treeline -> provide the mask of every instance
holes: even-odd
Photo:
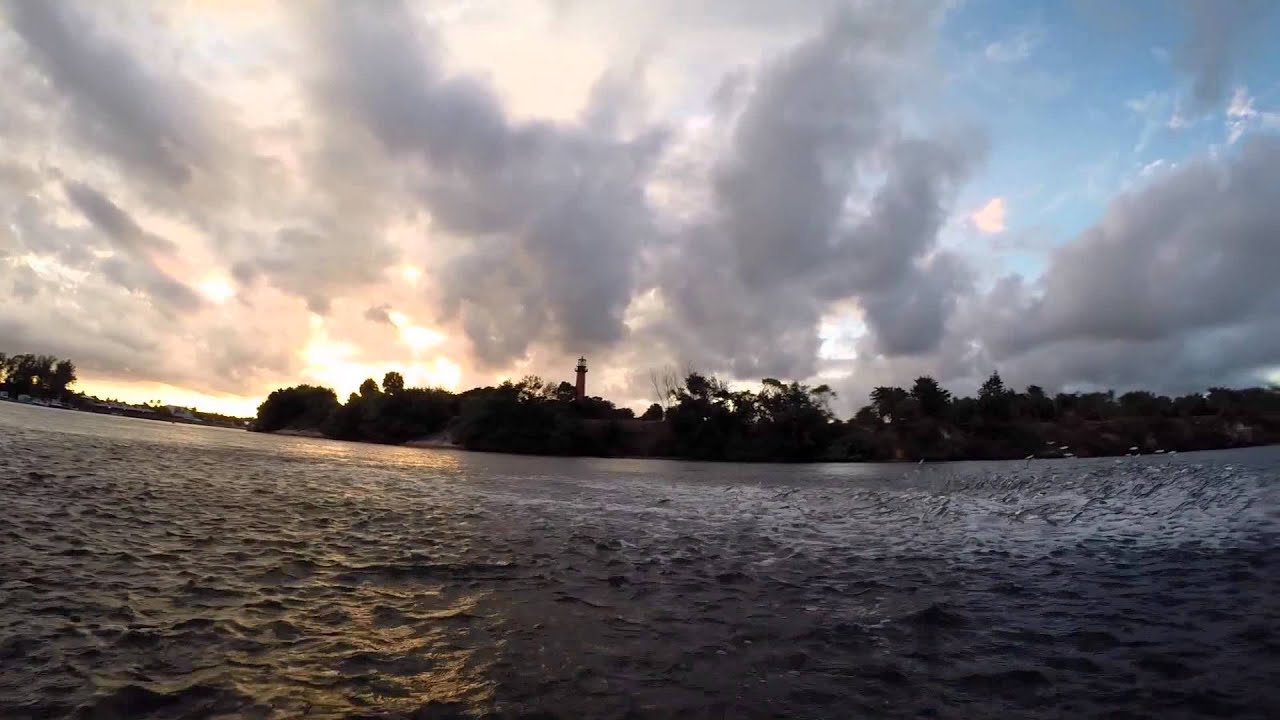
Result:
[[[370,378],[342,404],[331,389],[306,385],[274,391],[259,408],[255,429],[317,432],[330,438],[394,444],[438,436],[467,449],[536,454],[587,455],[656,455],[691,459],[777,462],[995,459],[1126,454],[1131,451],[1192,450],[1280,442],[1280,391],[1274,388],[1224,389],[1172,398],[1147,392],[1048,394],[1036,385],[1019,392],[1006,387],[998,374],[991,375],[975,397],[954,397],[932,378],[920,377],[910,388],[878,387],[871,393],[871,402],[847,422],[836,418],[829,405],[836,395],[829,387],[764,379],[758,389],[737,389],[714,377],[694,373],[662,389],[663,403],[654,403],[641,417],[598,397],[575,401],[572,385],[548,383],[534,377],[454,394],[440,389],[406,388],[401,374],[391,372],[379,384]]]
[[[76,381],[76,368],[70,360],[60,359],[49,355],[19,354],[11,356],[0,352],[0,390],[8,393],[11,399],[25,395],[34,398],[53,400],[63,400],[74,394],[69,389]]]
[[[682,458],[713,460],[799,462],[825,459],[831,446],[840,434],[840,425],[828,405],[836,395],[826,384],[813,387],[798,383],[786,384],[771,378],[762,381],[760,390],[734,389],[715,378],[691,372],[682,386],[670,389],[665,419],[670,429],[672,454]]]
[[[919,377],[910,388],[875,387],[868,404],[845,423],[835,418],[828,407],[835,394],[825,385],[814,387],[765,378],[759,390],[735,390],[718,380],[693,373],[680,386],[666,389],[672,456],[698,459],[748,461],[863,461],[1001,459],[1044,457],[1121,455],[1137,452],[1210,449],[1280,442],[1280,390],[1273,388],[1234,389],[1214,388],[1205,393],[1172,398],[1138,390],[1118,396],[1111,392],[1049,394],[1034,384],[1021,393],[1007,387],[997,372],[987,379],[975,397],[954,397],[931,377]]]
[[[981,386],[976,397],[954,397],[930,377],[919,377],[910,388],[884,386],[873,389],[870,404],[859,410],[831,455],[848,458],[957,460],[962,459],[1006,459],[1020,457],[1095,456],[1180,450],[1198,450],[1280,442],[1280,388],[1233,389],[1216,387],[1205,392],[1172,397],[1145,391],[1048,394],[1041,386],[1032,385],[1020,392],[1006,386],[999,374],[994,372]]]
[[[595,396],[574,402],[574,388],[565,381],[555,385],[532,375],[519,381],[454,393],[438,388],[407,388],[400,373],[388,372],[380,385],[369,378],[341,404],[332,389],[305,385],[273,391],[259,407],[254,429],[266,432],[287,431],[313,431],[334,439],[393,444],[428,438],[447,431],[451,441],[470,449],[540,454],[608,454],[608,448],[588,431],[586,421],[632,420],[633,412]]]

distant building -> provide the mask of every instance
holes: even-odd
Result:
[[[32,400],[32,396],[25,394],[19,394],[16,401],[24,403],[30,403]]]
[[[575,400],[582,401],[586,396],[586,374],[588,371],[586,365],[585,357],[580,357],[577,365],[575,369],[576,373]]]
[[[10,396],[8,391],[0,391],[0,400],[7,400],[11,397]]]
[[[196,418],[190,409],[178,406],[171,405],[167,405],[166,408],[170,415],[177,418],[187,420],[195,420]]]

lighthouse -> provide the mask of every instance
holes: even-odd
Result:
[[[581,401],[586,397],[585,393],[586,389],[586,377],[587,369],[586,362],[584,357],[580,357],[577,364],[576,369],[575,399]]]

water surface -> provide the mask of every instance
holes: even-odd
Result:
[[[900,465],[755,466],[624,460],[535,458],[379,447],[115,418],[0,404],[0,717],[842,718],[853,717],[1277,717],[1280,708],[1280,448],[1139,459]]]

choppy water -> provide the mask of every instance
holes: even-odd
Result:
[[[535,718],[1160,717],[1277,717],[1280,709],[1280,448],[1149,459],[948,465],[770,467],[588,459],[543,459],[376,447],[171,425],[0,404],[0,717],[522,717]]]

